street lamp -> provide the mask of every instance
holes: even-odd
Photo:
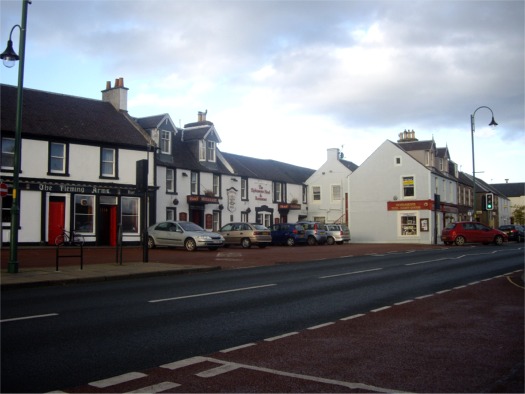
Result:
[[[498,125],[498,123],[496,123],[492,109],[486,106],[479,106],[474,112],[471,116],[471,128],[472,150],[472,164],[473,170],[472,168],[473,174],[473,214],[472,219],[474,220],[476,213],[476,177],[475,166],[474,143],[475,121],[475,115],[478,110],[482,108],[485,108],[491,111],[492,117],[491,123],[488,125],[494,127]]]
[[[15,135],[14,160],[11,217],[10,244],[10,256],[8,264],[8,273],[18,273],[19,266],[18,259],[18,235],[20,220],[19,191],[19,178],[21,154],[22,105],[23,103],[23,85],[26,35],[27,14],[28,4],[31,4],[31,0],[22,0],[22,16],[21,25],[15,25],[11,30],[6,50],[0,56],[6,67],[13,67],[15,61],[19,60],[17,101]],[[20,55],[17,55],[13,49],[11,36],[15,27],[20,28],[20,38],[19,51]]]

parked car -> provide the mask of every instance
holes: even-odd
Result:
[[[297,244],[306,244],[307,241],[306,234],[304,227],[298,224],[292,223],[282,223],[271,225],[269,228],[271,232],[272,244],[278,245],[282,245],[293,246]]]
[[[204,229],[198,225],[192,222],[180,221],[165,221],[156,224],[148,228],[148,247],[153,248],[157,246],[182,247],[189,251],[194,251],[198,248],[207,248],[210,250],[215,250],[224,245],[224,240],[223,236],[217,233],[211,232]]]
[[[234,223],[230,223],[222,227],[219,232],[225,239],[225,246],[236,245],[240,245],[244,248],[250,248],[252,244],[257,246],[263,248],[271,244],[272,240],[270,229],[260,224],[255,224],[239,222]]]
[[[326,232],[325,225],[319,222],[309,221],[301,221],[297,223],[301,225],[305,228],[307,241],[308,245],[321,245],[325,244],[327,240],[327,236]]]
[[[451,223],[442,230],[441,239],[445,244],[449,245],[453,243],[460,246],[466,243],[478,243],[488,244],[492,242],[498,245],[500,245],[508,240],[508,235],[499,230],[487,226],[477,222],[458,222],[456,223]]]
[[[326,241],[328,245],[333,245],[334,243],[338,244],[342,244],[351,240],[350,231],[348,227],[344,224],[325,224],[327,236],[327,241]]]
[[[507,234],[509,242],[510,241],[524,242],[525,237],[524,236],[524,232],[525,228],[523,226],[517,225],[505,225],[498,227],[498,231],[499,230]]]

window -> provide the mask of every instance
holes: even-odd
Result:
[[[115,149],[105,148],[101,148],[101,177],[107,177],[116,178],[117,176],[116,161],[116,157],[117,153]]]
[[[66,174],[67,170],[66,171],[67,159],[67,148],[66,144],[60,143],[56,143],[50,142],[49,147],[49,168],[48,170],[49,174]]]
[[[11,209],[13,200],[12,195],[12,188],[8,187],[8,195],[4,197],[1,197],[0,198],[2,198],[2,210],[1,215],[3,225],[11,222]]]
[[[172,153],[171,152],[171,134],[169,131],[161,130],[160,133],[160,145],[161,153],[168,154]]]
[[[216,196],[220,196],[220,175],[214,174],[213,175],[213,195]]]
[[[219,211],[213,211],[213,217],[212,221],[213,221],[212,227],[213,231],[216,231],[220,230],[221,226],[221,212]]]
[[[175,178],[174,173],[176,172],[172,169],[166,169],[166,192],[169,193],[174,193],[175,191]]]
[[[285,199],[286,191],[285,184],[281,182],[274,182],[273,184],[274,194],[273,199],[274,197],[274,202],[283,202]]]
[[[248,200],[248,179],[246,178],[241,178],[241,200]]]
[[[401,236],[417,236],[418,232],[417,231],[417,215],[413,213],[405,213],[407,214],[402,214],[400,218],[400,232]]]
[[[199,174],[196,172],[191,171],[191,194],[198,194],[198,190],[199,190],[198,186],[199,182]]]
[[[395,158],[395,164],[396,166],[400,166],[401,164],[401,157],[397,156]]]
[[[403,196],[406,198],[410,198],[415,196],[414,187],[414,179],[413,175],[408,177],[404,177],[402,178],[403,188]]]
[[[14,168],[15,140],[12,138],[1,138],[1,168],[6,169],[13,170]]]
[[[175,221],[176,219],[176,208],[166,208],[166,220],[171,220]]]
[[[331,188],[331,197],[332,201],[340,201],[341,199],[341,186],[339,185],[332,185]]]
[[[74,212],[74,227],[75,231],[85,233],[94,233],[94,215],[95,199],[93,195],[82,195],[79,194],[75,195]]]
[[[312,187],[313,195],[313,201],[320,201],[321,199],[321,187],[319,186],[314,186]]]
[[[244,211],[242,212],[241,213],[241,222],[249,222],[249,217],[249,213],[245,211]]]
[[[203,140],[199,141],[199,160],[201,161],[205,161],[206,159],[206,148],[205,141],[201,141]]]
[[[122,229],[124,233],[139,233],[139,205],[140,199],[135,197],[121,197],[121,217]]]
[[[213,162],[217,161],[216,160],[215,155],[215,142],[211,141],[207,141],[207,160]]]
[[[305,205],[307,203],[308,187],[307,185],[303,185],[302,188],[302,201]]]

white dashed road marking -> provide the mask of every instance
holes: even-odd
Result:
[[[214,292],[197,294],[177,297],[168,298],[164,299],[153,300],[147,301],[150,303],[155,303],[168,301],[172,301],[191,298],[202,297],[213,295],[230,293],[234,292],[245,291],[262,288],[276,286],[276,284],[268,284],[264,285],[242,288],[232,289]]]
[[[89,383],[89,385],[99,388],[104,388],[123,383],[127,382],[147,376],[146,374],[137,372],[131,372],[125,374],[93,382]]]

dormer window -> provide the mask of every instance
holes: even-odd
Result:
[[[171,134],[170,132],[165,130],[161,130],[160,133],[160,145],[161,153],[166,154],[170,154],[171,152]]]
[[[216,160],[216,143],[213,141],[205,140],[201,140],[203,141],[199,141],[199,159],[200,161],[204,161],[215,162]]]

